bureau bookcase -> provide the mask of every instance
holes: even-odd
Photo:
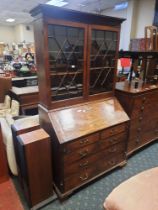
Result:
[[[117,100],[114,96],[115,79],[118,51],[120,26],[123,19],[115,18],[69,10],[46,5],[40,5],[31,11],[31,15],[35,17],[34,26],[37,65],[38,71],[39,97],[40,104],[39,107],[40,125],[51,135],[53,155],[53,169],[54,185],[59,196],[62,197],[66,196],[79,187],[117,166],[121,165],[126,162],[125,153],[128,125],[129,118]]]

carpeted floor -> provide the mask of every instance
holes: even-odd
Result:
[[[14,186],[14,184],[13,184],[11,179],[8,180],[0,184],[0,210],[23,210],[23,207],[21,203],[18,195]]]
[[[103,203],[106,196],[119,184],[130,177],[140,172],[150,168],[158,166],[158,142],[154,143],[149,145],[144,149],[139,151],[129,158],[126,166],[122,168],[118,168],[107,174],[103,176],[94,182],[86,186],[84,186],[84,188],[79,190],[66,200],[61,203],[58,199],[42,208],[40,209],[43,210],[103,210]],[[24,206],[25,210],[28,210],[28,208],[20,189],[19,188],[16,182],[18,181],[14,180],[14,182],[21,198]]]

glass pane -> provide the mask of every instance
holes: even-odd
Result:
[[[100,30],[92,30],[91,50],[90,55],[90,86],[89,84],[90,89],[90,93],[91,95],[103,92],[107,92],[112,90],[113,88],[113,82],[115,66],[115,61],[116,63],[115,56],[117,48],[117,33],[115,32]]]
[[[83,95],[83,85],[84,51],[84,29],[72,27],[55,25],[49,25],[48,28],[49,56],[51,76],[52,100],[62,100],[64,99],[78,97]]]

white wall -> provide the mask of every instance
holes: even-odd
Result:
[[[116,11],[112,9],[113,8],[104,11],[103,14],[115,17],[125,18],[127,20],[123,22],[121,27],[120,42],[120,49],[127,50],[129,49],[130,39],[133,38],[143,38],[144,36],[144,30],[145,26],[149,26],[152,25],[154,16],[155,2],[157,0],[129,0],[129,4],[127,9],[119,11]]]
[[[0,26],[0,42],[2,42],[10,44],[13,42],[14,42],[15,38],[14,40],[14,27],[8,26]]]
[[[25,25],[22,24],[18,25],[15,27],[16,31],[17,42],[24,42],[22,41],[29,42],[34,42],[33,26],[32,25],[26,25]],[[28,31],[27,26],[29,27],[29,29]]]
[[[133,38],[143,38],[144,36],[144,27],[148,25],[152,25],[154,14],[155,0],[129,0],[129,4],[128,8],[120,11],[116,11],[111,8],[106,10],[102,12],[102,14],[110,16],[118,17],[127,19],[122,24],[121,28],[120,41],[120,49],[128,50],[129,48],[130,39]],[[34,42],[33,28],[30,24],[30,30],[26,30],[26,25],[21,24],[14,27],[2,26],[0,26],[0,42],[10,43],[14,42],[18,43],[19,42],[23,42],[24,40],[27,42]]]
[[[149,26],[152,25],[154,16],[155,2],[155,0],[140,0],[138,1],[137,14],[136,27],[135,34],[135,38],[140,38],[144,37],[144,30],[145,26]]]
[[[15,42],[17,43],[22,42],[22,40],[21,42],[23,34],[22,31],[22,26],[20,23],[18,26],[17,24],[14,28],[14,32]]]
[[[0,26],[0,42],[4,42],[10,44],[14,43],[12,42],[19,43],[25,41],[26,43],[33,42],[34,42],[33,26],[32,25],[28,25],[30,28],[30,30],[28,30],[26,29],[26,25],[20,24],[13,27],[14,26]]]
[[[126,19],[127,15],[127,9],[122,10],[118,11],[115,11],[115,10],[111,8],[106,10],[102,13],[104,15],[111,16],[115,17],[124,18]],[[120,41],[120,47],[118,48],[123,49],[125,48],[125,42],[124,42],[126,31],[125,33],[126,29],[126,21],[124,21],[121,26]]]

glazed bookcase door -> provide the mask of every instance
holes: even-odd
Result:
[[[89,80],[89,95],[93,95],[101,93],[112,92],[114,87],[114,82],[116,66],[116,61],[118,46],[118,30],[110,27],[91,27],[89,33],[91,38],[90,39],[89,45],[90,49],[89,62],[89,69],[90,73]]]
[[[84,91],[84,80],[85,58],[85,28],[83,27],[71,25],[48,24],[48,46],[49,66],[51,78],[51,85],[52,101],[59,101],[67,99],[72,99],[78,97],[83,97]]]

